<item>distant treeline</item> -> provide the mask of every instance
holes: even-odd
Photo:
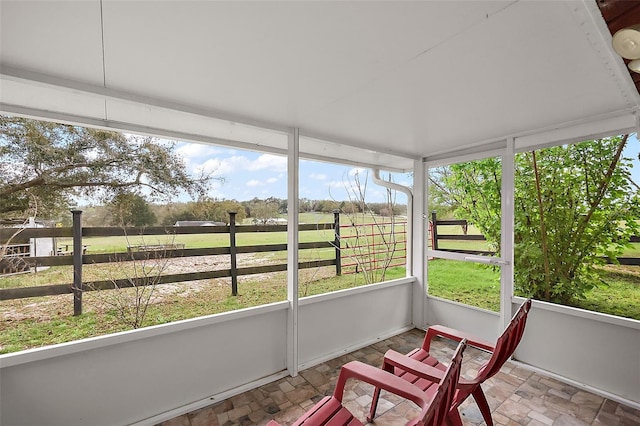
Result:
[[[179,221],[211,221],[228,223],[229,219],[228,211],[233,211],[237,212],[236,220],[240,222],[247,218],[252,218],[253,222],[259,224],[287,213],[287,200],[273,197],[263,199],[255,198],[245,201],[208,199],[190,202],[180,202],[161,204],[152,204],[138,199],[133,202],[96,206],[83,207],[83,226],[141,226],[172,225]],[[329,213],[338,210],[345,214],[362,213],[363,208],[377,215],[385,216],[406,214],[406,205],[395,205],[391,206],[387,203],[357,203],[346,201],[322,200],[314,200],[303,198],[300,202],[300,213],[312,212]]]

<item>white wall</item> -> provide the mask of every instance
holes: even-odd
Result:
[[[355,350],[412,328],[411,301],[414,278],[405,278],[384,283],[350,289],[327,294],[309,297],[300,300],[299,313],[299,358],[302,369]]]
[[[120,425],[134,423],[153,424],[213,403],[225,397],[279,378],[286,374],[288,302],[278,303],[153,327],[0,356],[0,422],[2,426],[25,425]],[[318,363],[413,328],[411,318],[411,295],[414,278],[398,280],[301,299],[299,309],[300,339],[300,362],[307,365]]]
[[[490,341],[495,341],[503,329],[501,325],[499,313],[486,310],[432,296],[428,296],[427,301],[427,323],[430,325],[436,325],[441,324],[456,329],[461,330]]]
[[[544,302],[534,301],[528,320],[523,340],[515,353],[515,359],[534,367],[568,379],[578,385],[584,385],[594,391],[626,403],[632,402],[640,409],[640,321],[621,318],[552,304]],[[514,303],[515,310],[521,299]]]
[[[534,300],[522,340],[514,355],[515,360],[543,373],[620,402],[640,408],[640,321],[622,318]],[[498,314],[458,303],[430,296],[427,300],[427,320],[430,325],[439,324],[466,331],[493,342],[502,331]],[[516,311],[524,299],[515,297],[512,304],[512,312]]]
[[[0,356],[0,422],[3,426],[24,425],[119,425],[145,421],[149,424],[210,404],[224,397],[283,376],[286,368],[287,301],[274,304],[38,349]],[[523,340],[516,354],[516,360],[622,401],[640,406],[640,322],[535,301]],[[300,299],[299,311],[299,357],[302,369],[412,328],[411,305],[413,278],[399,280]],[[500,328],[499,314],[436,298],[427,299],[427,318],[430,324],[441,324],[465,330],[494,341]],[[521,301],[515,298],[514,311]]]
[[[22,425],[118,425],[129,424],[209,397],[284,370],[286,361],[286,316],[287,302],[201,318],[34,350],[0,356],[0,422],[3,426]]]

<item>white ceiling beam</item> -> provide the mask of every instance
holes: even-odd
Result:
[[[289,127],[253,119],[248,117],[186,105],[168,100],[164,100],[87,83],[62,78],[0,64],[0,78],[32,85],[48,87],[85,95],[98,97],[102,99],[110,99],[144,105],[212,118],[229,121],[246,125],[274,131],[285,134],[289,131]]]
[[[31,108],[0,102],[0,113],[6,113],[12,115],[36,119],[42,119],[74,125],[85,125],[106,130],[121,131],[162,138],[190,142],[211,144],[252,151],[257,151],[286,156],[289,151],[285,148],[280,148],[235,140],[188,133],[161,128],[139,125],[120,121],[100,119]],[[300,152],[300,158],[308,160],[337,164],[341,164],[354,167],[373,168],[378,168],[387,171],[403,173],[405,169],[377,163],[372,163],[356,159],[338,158],[316,154]]]
[[[635,131],[635,117],[640,114],[640,108],[633,107],[610,113],[587,117],[546,127],[504,136],[470,144],[461,149],[437,152],[432,155],[423,157],[423,161],[428,162],[431,166],[448,164],[454,162],[467,161],[492,155],[495,150],[504,148],[508,139],[513,138],[516,142],[516,152],[547,147],[561,144],[578,142],[627,133]]]
[[[289,132],[290,127],[233,114],[196,107],[127,92],[73,80],[66,79],[0,64],[0,78],[20,83],[66,91],[71,93],[141,105],[149,106],[182,113],[192,114],[196,116],[226,121],[284,134]],[[43,118],[80,122],[86,124],[115,129],[147,133],[153,131],[162,130],[162,136],[169,137],[176,137],[170,135],[188,135],[183,133],[162,129],[149,128],[132,123],[109,120],[108,111],[102,120],[94,118],[78,116],[72,119],[64,118],[64,114],[54,114],[43,111]],[[380,150],[359,141],[350,141],[320,133],[308,132],[301,130],[300,136],[354,147],[410,160],[417,159],[389,149]],[[235,146],[240,148],[282,153],[286,154],[287,150],[274,148],[257,144],[245,143],[236,140],[215,138],[189,134],[188,140]],[[368,167],[382,165],[344,159],[340,162]],[[336,158],[316,155],[310,155],[304,157],[325,161],[336,162]],[[25,112],[14,112],[23,107],[5,104],[7,111],[25,115]],[[396,167],[383,169],[394,171],[405,171]],[[33,108],[31,115],[39,111]],[[52,115],[62,117],[56,119]]]
[[[234,140],[230,139],[220,138],[197,134],[193,134],[161,128],[146,126],[125,122],[61,113],[25,107],[3,103],[0,102],[0,112],[37,119],[47,119],[53,121],[77,125],[87,125],[93,127],[116,131],[122,131],[161,138],[228,146],[240,149],[251,150],[255,150],[287,156],[287,148],[280,149],[273,147]]]

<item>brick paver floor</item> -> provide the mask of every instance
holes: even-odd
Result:
[[[380,367],[383,354],[389,349],[405,353],[421,344],[425,332],[415,329],[300,372],[299,376],[294,378],[288,377],[204,408],[164,422],[160,426],[205,426],[263,425],[273,418],[284,426],[291,424],[324,396],[332,393],[341,366],[349,361],[357,360]],[[614,402],[551,378],[535,373],[508,362],[497,375],[483,385],[496,425],[571,425],[640,426],[640,411]],[[418,413],[416,405],[383,391],[375,421],[376,425],[403,425]],[[350,380],[346,388],[344,401],[347,408],[364,422],[371,400],[373,388],[363,383]],[[487,353],[469,347],[464,354],[463,375],[472,376],[487,358]],[[475,425],[484,424],[479,411],[473,400],[469,398],[460,408],[464,425]],[[432,354],[443,361],[451,357],[455,346],[452,342],[437,339],[432,346]]]

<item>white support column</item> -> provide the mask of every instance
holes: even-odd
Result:
[[[507,139],[507,145],[502,160],[501,205],[501,256],[502,260],[506,261],[501,268],[501,294],[500,305],[501,325],[505,328],[508,324],[512,315],[511,303],[514,291],[514,195],[515,163],[514,150],[515,142],[513,137]]]
[[[411,228],[412,226],[412,257],[413,273],[416,278],[414,285],[413,297],[412,316],[414,326],[422,329],[426,329],[426,299],[427,277],[426,248],[426,201],[427,193],[426,178],[426,164],[421,160],[414,160],[413,200],[413,210]]]
[[[287,335],[287,368],[292,378],[298,375],[298,288],[298,261],[299,255],[298,251],[299,235],[298,229],[299,223],[299,128],[294,128],[289,135],[288,142],[288,200],[287,207],[288,211],[287,264],[287,297],[289,304]]]

